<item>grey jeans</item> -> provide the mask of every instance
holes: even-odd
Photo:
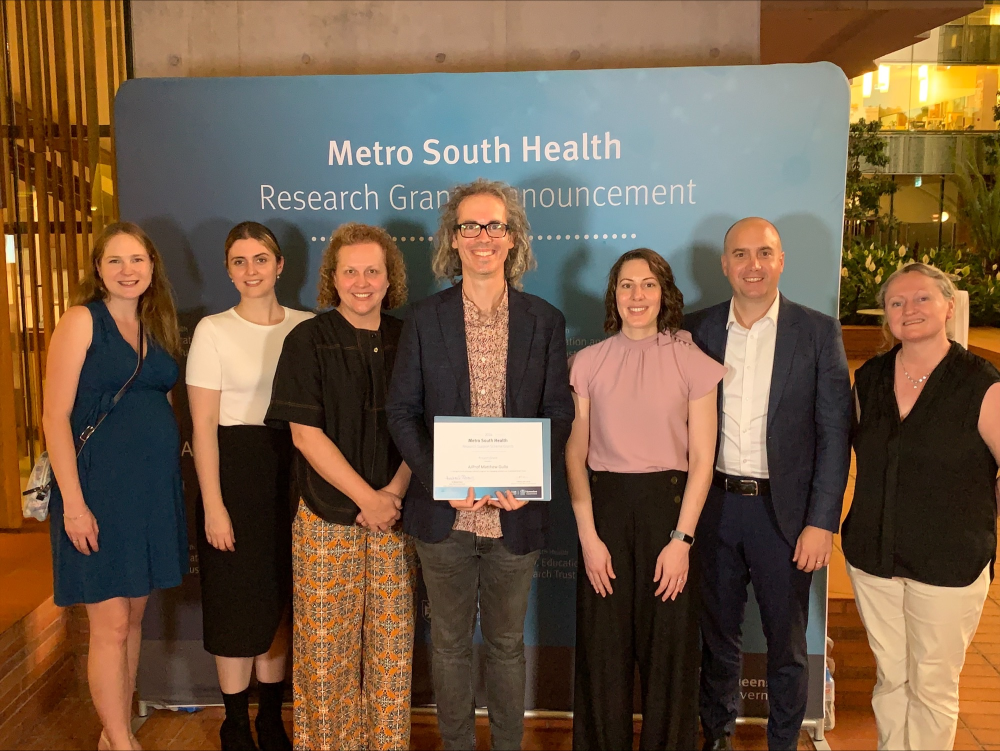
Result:
[[[473,640],[478,605],[484,644],[487,702],[491,732],[491,748],[497,750],[520,749],[523,732],[525,682],[524,623],[534,568],[540,551],[518,556],[508,551],[502,540],[476,536],[469,532],[453,530],[445,540],[432,544],[417,540],[416,545],[430,606],[432,651],[432,681],[440,730],[445,751],[475,748],[475,697],[473,667]]]

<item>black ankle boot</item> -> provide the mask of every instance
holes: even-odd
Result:
[[[248,688],[236,694],[222,693],[226,710],[226,717],[220,729],[220,739],[222,751],[258,751],[251,730],[248,703],[249,705]]]
[[[259,746],[262,751],[292,751],[293,745],[286,732],[281,712],[285,685],[284,680],[274,683],[258,682],[259,694],[258,712],[255,721]]]

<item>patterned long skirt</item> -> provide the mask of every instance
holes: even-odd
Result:
[[[315,750],[364,749],[407,749],[410,736],[411,667],[415,608],[416,560],[413,539],[399,530],[384,532],[326,522],[313,513],[302,501],[293,524],[293,648],[294,748]]]

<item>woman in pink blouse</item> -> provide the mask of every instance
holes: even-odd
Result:
[[[574,749],[630,748],[632,743],[633,677],[637,660],[640,672],[643,721],[639,748],[695,748],[697,740],[699,647],[697,610],[689,558],[697,524],[712,478],[717,430],[717,387],[726,369],[699,350],[687,332],[681,331],[683,296],[676,286],[670,266],[657,252],[643,248],[624,253],[611,268],[605,300],[605,331],[614,335],[577,353],[570,367],[576,414],[566,452],[567,473],[580,542],[580,567],[587,575],[578,577],[574,739]]]

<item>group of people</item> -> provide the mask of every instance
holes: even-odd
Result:
[[[273,290],[285,262],[275,235],[256,221],[237,224],[225,241],[224,262],[241,302],[198,323],[188,354],[186,376],[200,495],[197,526],[205,649],[214,656],[227,713],[220,732],[223,749],[407,749],[418,561],[430,607],[432,686],[445,749],[475,748],[474,630],[480,623],[492,748],[521,748],[525,689],[524,623],[535,564],[547,541],[548,503],[518,500],[509,492],[448,502],[433,500],[434,418],[440,416],[549,418],[552,474],[565,472],[579,538],[573,744],[578,749],[631,748],[635,665],[639,666],[643,748],[695,748],[700,723],[706,749],[728,749],[737,716],[744,609],[752,582],[766,636],[770,749],[795,749],[807,702],[807,626],[812,573],[828,564],[840,520],[853,440],[858,477],[842,540],[861,615],[879,666],[873,701],[881,749],[951,748],[958,716],[958,678],[985,601],[996,549],[996,481],[1000,441],[1000,372],[946,338],[945,323],[954,311],[954,286],[938,269],[915,262],[893,273],[881,288],[888,328],[900,343],[859,368],[853,393],[838,322],[778,293],[785,258],[777,228],[762,218],[741,219],[724,235],[721,267],[733,290],[731,300],[686,316],[669,263],[647,247],[626,252],[611,268],[604,300],[606,339],[567,358],[564,315],[546,301],[521,291],[523,275],[536,266],[525,209],[510,186],[482,179],[452,189],[434,237],[433,272],[452,286],[410,305],[405,321],[386,313],[407,303],[405,260],[390,235],[379,227],[345,223],[331,236],[320,270],[319,315],[282,307]],[[44,427],[57,485],[50,505],[56,604],[86,603],[90,624],[89,682],[106,749],[140,748],[129,727],[144,608],[151,589],[177,586],[189,568],[178,432],[170,400],[181,357],[175,309],[161,256],[138,225],[118,222],[98,236],[76,306],[64,313],[49,342]],[[280,720],[289,639],[292,646],[294,745]],[[260,691],[254,741],[248,709],[252,673]]]

